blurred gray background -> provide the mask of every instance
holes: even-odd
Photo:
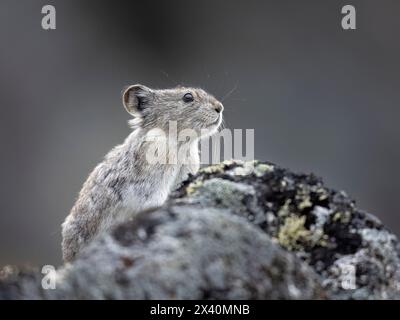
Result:
[[[227,128],[255,128],[255,158],[268,160],[300,172],[313,172],[322,177],[329,186],[345,190],[355,199],[360,207],[376,214],[396,233],[400,235],[399,199],[400,127],[400,41],[400,0],[304,1],[110,1],[0,0],[0,53],[1,159],[0,264],[14,263],[57,264],[61,263],[60,244],[60,225],[72,206],[82,184],[91,170],[113,146],[123,141],[130,131],[127,125],[128,116],[119,101],[122,86],[139,82],[150,86],[162,88],[183,84],[203,87],[220,98],[232,89],[237,88],[225,102]],[[357,31],[344,31],[341,27],[341,6],[351,3],[357,8]],[[57,31],[41,30],[41,7],[52,3],[57,9]]]

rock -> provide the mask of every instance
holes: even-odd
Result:
[[[164,209],[143,213],[131,221],[120,226],[111,233],[106,235],[85,250],[76,262],[71,266],[63,277],[58,294],[62,298],[105,299],[278,299],[323,298],[324,294],[318,278],[314,271],[296,257],[273,243],[269,237],[254,226],[224,210],[209,208],[202,208],[192,205],[172,205]]]
[[[42,276],[38,269],[39,268],[35,268],[26,266],[21,268],[16,267],[7,265],[0,269],[0,300],[25,299],[40,299],[44,298],[44,293],[40,285]]]
[[[40,285],[41,273],[29,272],[24,276],[19,272],[9,272],[9,276],[0,278],[0,298],[61,299],[324,299],[400,299],[399,244],[397,238],[375,217],[358,209],[345,193],[326,188],[320,179],[312,175],[296,174],[269,163],[228,161],[217,165],[205,168],[187,180],[173,193],[165,206],[156,210],[141,213],[95,240],[81,252],[77,260],[57,270],[57,290],[42,290]]]
[[[322,280],[323,286],[332,298],[345,299],[400,299],[400,276],[399,243],[395,235],[388,231],[376,217],[357,208],[354,202],[343,192],[335,191],[324,186],[321,180],[313,175],[296,174],[270,163],[230,161],[203,169],[195,177],[191,177],[172,197],[172,202],[205,203],[210,207],[230,209],[232,213],[245,217],[248,221],[257,226],[283,247],[292,252],[302,260],[312,267]]]

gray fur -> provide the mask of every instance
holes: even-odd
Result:
[[[141,85],[134,85],[127,88],[123,95],[123,102],[126,109],[135,118],[129,122],[134,130],[126,139],[124,143],[111,150],[105,157],[104,161],[99,164],[88,177],[71,212],[62,225],[62,245],[63,257],[65,261],[72,261],[80,250],[94,238],[104,231],[109,229],[116,224],[129,218],[132,211],[136,213],[148,209],[161,206],[165,201],[171,191],[185,179],[189,173],[194,174],[198,171],[200,165],[197,139],[178,143],[180,145],[186,145],[192,152],[184,159],[177,158],[177,162],[162,164],[149,163],[146,158],[146,153],[151,145],[147,138],[152,129],[158,128],[168,134],[169,121],[176,121],[178,133],[185,129],[191,129],[202,135],[210,135],[216,132],[222,120],[222,104],[202,89],[180,87],[164,90],[154,90]],[[187,93],[191,93],[194,98],[194,102],[184,102],[182,98]],[[169,149],[166,155],[170,159]]]

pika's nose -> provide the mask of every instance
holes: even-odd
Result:
[[[217,113],[221,113],[222,112],[224,108],[222,104],[223,103],[217,102],[216,101],[213,105],[213,107]]]

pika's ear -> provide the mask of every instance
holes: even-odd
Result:
[[[153,94],[153,90],[145,86],[140,84],[135,84],[137,85],[132,85],[125,89],[123,95],[123,104],[128,113],[134,116],[140,116],[147,103],[149,102]]]

